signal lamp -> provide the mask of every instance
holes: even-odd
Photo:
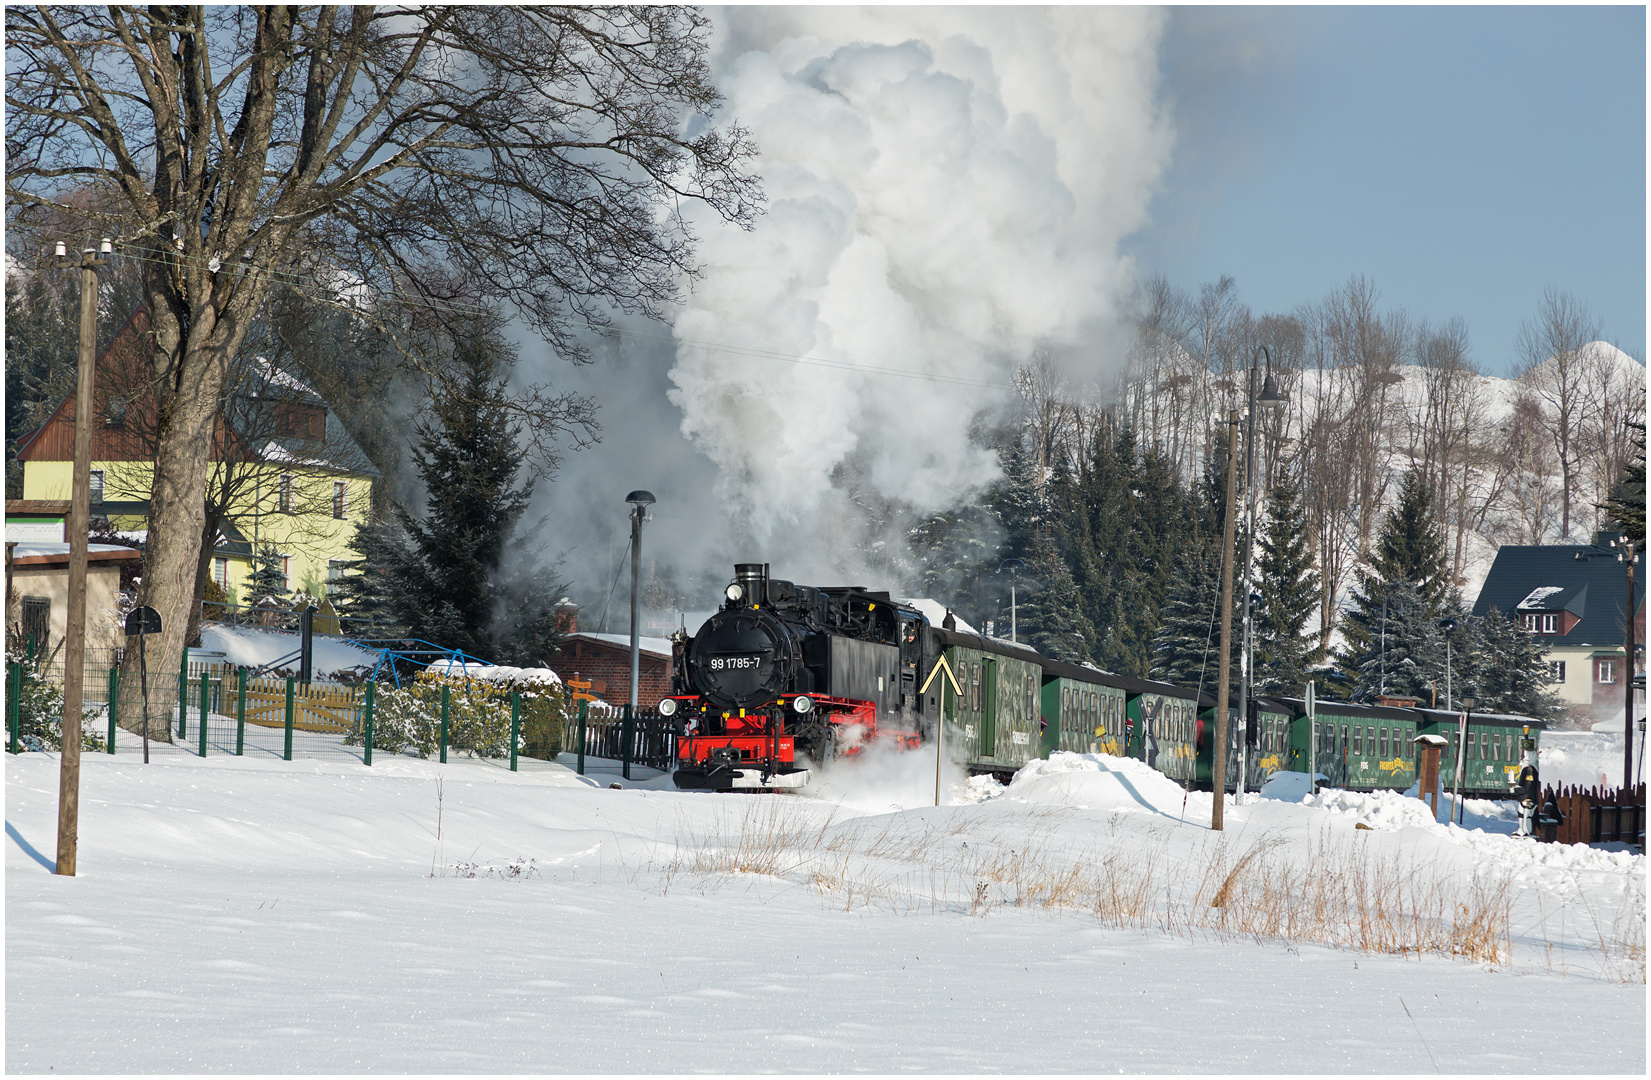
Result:
[[[798,714],[806,714],[813,710],[813,702],[808,696],[798,696],[793,701],[793,707]]]

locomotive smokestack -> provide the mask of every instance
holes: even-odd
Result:
[[[735,566],[736,581],[742,588],[742,601],[747,604],[760,603],[765,602],[766,564],[752,563],[742,563]]]

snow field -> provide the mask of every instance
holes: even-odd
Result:
[[[390,759],[377,766],[167,755],[146,769],[134,754],[84,759],[78,878],[49,875],[58,786],[55,755],[7,758],[7,1070],[13,1071],[1052,1072],[1644,1072],[1644,858],[1623,852],[1563,849],[1408,818],[1346,793],[1322,805],[1259,798],[1229,808],[1227,834],[1209,833],[1210,796],[1185,793],[1136,761],[1064,753],[1028,768],[1009,787],[945,777],[945,806],[932,805],[934,757],[917,753],[850,763],[832,782],[877,804],[870,811],[827,798],[676,793],[664,777],[619,789],[554,768],[516,775],[478,762]],[[1360,951],[1360,936],[1394,931],[1313,918],[1315,906],[1359,912],[1356,883],[1384,888],[1417,917],[1396,929],[1438,938],[1447,948],[1400,953]],[[1505,929],[1452,938],[1429,896],[1464,902]],[[1638,972],[1610,937],[1636,911],[1641,933]],[[1502,959],[1463,960],[1449,945],[1501,940]],[[1339,886],[1311,894],[1313,875]],[[878,781],[855,787],[854,765]]]

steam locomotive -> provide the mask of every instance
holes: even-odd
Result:
[[[853,587],[813,588],[770,577],[767,564],[738,563],[723,606],[691,638],[679,631],[674,639],[673,693],[659,704],[661,714],[685,718],[691,730],[678,741],[677,787],[716,790],[798,788],[807,783],[812,771],[840,754],[854,755],[879,739],[906,748],[923,741],[927,718],[919,700],[917,677],[924,664],[926,619],[918,610],[895,602],[888,593]]]
[[[932,624],[917,608],[863,587],[811,588],[770,577],[767,564],[739,563],[722,607],[693,635],[675,634],[672,694],[659,703],[659,712],[682,723],[674,778],[677,788],[720,791],[796,789],[835,757],[858,755],[877,743],[910,749],[939,736],[945,757],[970,773],[992,773],[1006,782],[1021,765],[1059,749],[1139,758],[1187,788],[1212,787],[1216,699],[1205,691],[1128,677],[1051,659],[1024,645]],[[1323,773],[1334,786],[1355,790],[1404,790],[1416,782],[1415,736],[1436,733],[1449,741],[1441,765],[1448,776],[1454,771],[1460,722],[1455,714],[1422,708],[1263,697],[1249,700],[1241,742],[1238,712],[1229,705],[1226,787],[1233,791],[1242,754],[1246,790],[1255,790],[1279,769]],[[1505,799],[1519,764],[1518,733],[1539,737],[1543,722],[1526,717],[1472,715],[1462,748],[1465,795]]]

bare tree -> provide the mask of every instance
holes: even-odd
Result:
[[[1540,421],[1554,449],[1560,476],[1560,537],[1571,536],[1572,504],[1578,494],[1573,486],[1578,464],[1577,438],[1595,404],[1589,395],[1591,358],[1587,346],[1600,336],[1599,324],[1587,306],[1567,291],[1548,286],[1533,318],[1521,324],[1516,341],[1518,356],[1517,378],[1540,408]]]
[[[151,359],[161,410],[143,601],[161,610],[166,629],[156,667],[178,666],[204,531],[209,448],[230,365],[276,280],[348,280],[373,293],[436,306],[479,292],[504,297],[564,355],[579,356],[575,323],[601,323],[612,306],[655,313],[697,269],[680,202],[696,199],[729,220],[747,224],[758,210],[758,180],[746,170],[755,150],[743,130],[712,123],[720,102],[705,61],[708,23],[699,13],[683,8],[422,7],[227,7],[7,7],[7,193],[11,235],[28,244],[52,239],[29,231],[47,211],[63,212],[65,187],[95,186],[119,209],[85,221],[85,236],[114,233],[122,252],[141,261],[154,336]]]

